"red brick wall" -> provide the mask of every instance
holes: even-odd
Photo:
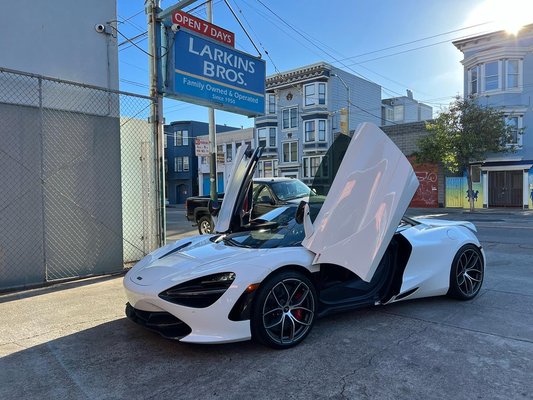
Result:
[[[422,164],[415,164],[413,157],[408,157],[408,158],[412,165],[419,182],[419,186],[410,204],[410,207],[423,208],[434,208],[438,207],[438,168],[437,164],[432,164],[428,163]]]

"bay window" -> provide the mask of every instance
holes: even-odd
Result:
[[[320,82],[308,84],[304,86],[304,106],[322,105],[326,105],[326,83]]]
[[[485,91],[496,90],[500,88],[499,81],[499,61],[495,61],[484,64],[485,72],[485,80],[484,78],[485,86]]]
[[[261,147],[276,147],[277,143],[277,135],[276,128],[274,127],[270,127],[266,128],[260,128],[257,130],[258,134],[258,139],[260,148]]]
[[[308,157],[304,157],[302,158],[303,164],[303,177],[306,178],[311,178],[315,177],[323,157],[324,156],[312,156]]]
[[[509,89],[515,89],[519,88],[519,60],[514,59],[516,60],[507,60],[506,65],[506,73],[507,77],[506,82],[506,88]]]
[[[317,120],[311,120],[305,121],[304,128],[304,137],[306,143],[320,141],[318,142],[322,142],[326,141],[326,130],[327,125],[325,119],[321,119]]]

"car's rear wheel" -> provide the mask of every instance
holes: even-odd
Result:
[[[202,216],[198,221],[198,230],[200,234],[208,234],[212,233],[214,228],[212,220],[210,216]]]
[[[251,321],[252,339],[271,347],[279,349],[289,348],[302,342],[312,329],[315,320],[317,305],[317,297],[314,285],[304,274],[296,271],[283,271],[268,278],[261,286],[256,294],[252,308]]]
[[[449,296],[462,300],[469,300],[473,298],[479,293],[484,277],[484,261],[480,250],[476,245],[469,244],[461,247],[454,258],[451,269],[450,278],[450,287],[448,293]]]

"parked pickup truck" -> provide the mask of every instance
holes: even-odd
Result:
[[[292,203],[298,204],[301,200],[305,199],[309,196],[311,189],[298,179],[278,177],[279,178],[257,178],[253,180],[253,191],[252,200],[253,204],[252,213],[252,218],[255,218],[275,208]],[[214,224],[208,209],[209,196],[193,196],[186,199],[186,213],[187,219],[197,225],[200,234],[205,234],[212,233],[214,229]],[[219,195],[219,201],[223,201],[223,195]]]

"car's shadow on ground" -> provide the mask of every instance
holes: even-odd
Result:
[[[509,345],[498,337],[457,329],[450,323],[461,315],[460,323],[487,311],[471,302],[459,302],[442,298],[406,302],[392,306],[367,308],[333,315],[318,320],[310,335],[299,346],[283,351],[273,350],[250,341],[219,345],[194,345],[167,340],[137,325],[124,317],[12,353],[0,360],[0,399],[21,398],[159,398],[172,396],[178,398],[303,398],[315,397],[342,398],[341,393],[353,399],[373,387],[375,398],[386,398],[387,394],[405,391],[406,397],[431,398],[431,394],[440,392],[453,382],[469,377],[473,368],[477,368],[480,358],[493,359]],[[508,393],[512,386],[491,383],[474,374],[469,383],[477,382],[481,388],[478,394]],[[404,378],[391,380],[398,372],[421,384],[404,386]],[[509,370],[515,376],[526,381],[527,368]],[[509,355],[518,366],[523,351],[530,352],[526,347]],[[485,365],[484,370],[500,371],[500,365]],[[375,385],[376,380],[389,382],[384,386]],[[466,383],[464,397],[469,394]],[[464,361],[456,363],[458,356]],[[444,372],[440,380],[434,380]],[[454,364],[453,371],[447,367]]]

